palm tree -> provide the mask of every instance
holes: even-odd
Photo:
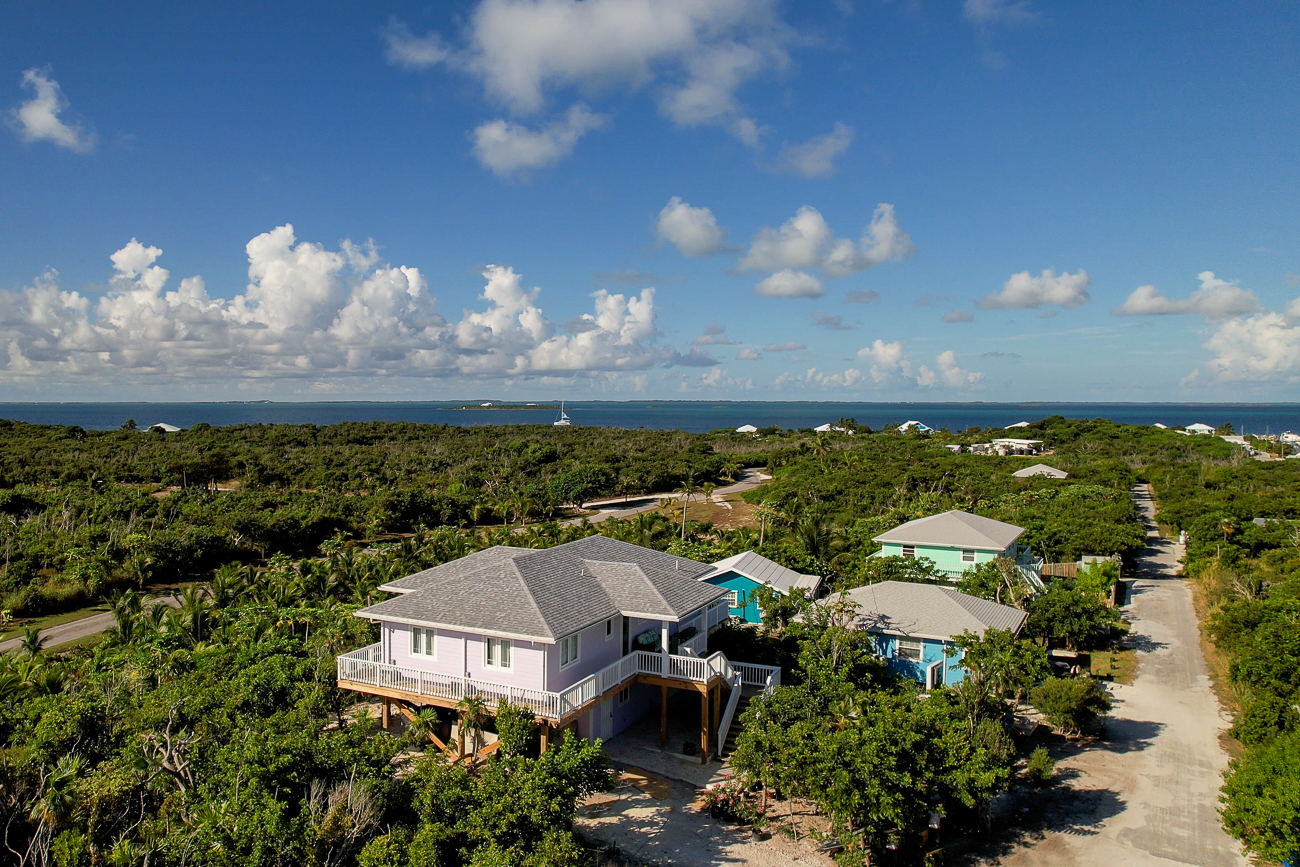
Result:
[[[674,493],[682,495],[683,501],[681,532],[681,539],[685,540],[685,535],[687,519],[687,511],[690,498],[698,489],[695,483],[695,477],[694,470],[688,473]]]
[[[474,756],[478,751],[483,727],[488,718],[487,705],[480,695],[468,695],[458,703],[457,708],[460,712],[461,740],[461,752],[464,753],[463,744],[465,731],[472,735],[472,746],[470,754]]]
[[[44,645],[47,639],[41,635],[41,631],[36,627],[28,627],[24,629],[22,638],[20,642],[20,650],[27,658],[32,659],[37,657],[42,653]]]

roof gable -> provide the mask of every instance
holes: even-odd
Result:
[[[942,547],[969,548],[1000,551],[1006,549],[1024,532],[1022,528],[1000,521],[956,510],[910,521],[875,537],[874,541],[885,543],[930,545]]]
[[[504,634],[548,643],[619,613],[676,621],[726,594],[724,590],[696,580],[713,568],[697,562],[600,536],[593,536],[547,549],[491,548],[387,584],[383,588],[404,594],[358,611],[358,616],[422,623],[475,632]]]
[[[822,581],[821,576],[805,575],[780,565],[751,550],[714,563],[711,572],[700,579],[705,580],[728,571],[741,575],[757,583],[769,586],[781,593],[788,595],[791,590],[798,588],[815,594]]]
[[[937,585],[888,581],[849,590],[846,595],[858,606],[858,627],[868,631],[900,635],[913,635],[948,640],[969,632],[981,635],[989,628],[1018,632],[1027,617],[1026,613],[1015,608],[962,593],[952,588]]]

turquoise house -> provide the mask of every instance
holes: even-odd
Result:
[[[960,654],[948,655],[955,648],[954,640],[967,631],[982,636],[987,629],[999,629],[1018,634],[1028,615],[1015,608],[969,595],[941,585],[887,581],[847,591],[846,596],[856,604],[858,618],[856,625],[872,635],[876,653],[894,674],[914,680],[928,690],[953,685],[964,679],[965,673]]]
[[[1017,544],[1024,529],[1004,522],[956,510],[907,522],[873,538],[883,547],[873,556],[927,559],[948,579],[958,579],[968,570],[1001,557],[1014,561],[1031,585],[1044,590],[1041,578],[1042,560],[1034,557],[1028,545]]]
[[[821,584],[821,577],[801,574],[780,565],[754,552],[750,551],[714,563],[712,572],[701,577],[701,580],[729,591],[730,615],[749,623],[762,623],[762,614],[758,604],[758,588],[764,585],[786,596],[794,589],[803,589],[810,598],[815,598]]]

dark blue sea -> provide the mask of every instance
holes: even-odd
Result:
[[[846,417],[873,428],[914,419],[938,429],[961,430],[971,426],[998,428],[1021,421],[1034,421],[1053,415],[1077,418],[1104,418],[1121,423],[1145,425],[1160,423],[1173,427],[1199,422],[1215,426],[1231,424],[1237,432],[1266,433],[1300,430],[1300,404],[978,403],[853,403],[825,402],[582,401],[565,403],[574,426],[597,427],[678,429],[697,433],[752,424],[758,427],[811,428]],[[203,421],[216,426],[283,423],[327,425],[347,421],[397,421],[457,425],[552,424],[559,411],[554,408],[524,409],[479,409],[482,400],[447,402],[235,402],[184,403],[0,403],[0,418],[52,425],[77,425],[87,429],[114,429],[132,418],[142,428],[161,422],[184,428]]]

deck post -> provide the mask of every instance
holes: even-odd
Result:
[[[667,685],[661,685],[661,703],[660,736],[660,749],[662,750],[666,744],[667,738],[668,698],[668,689]]]
[[[711,728],[716,731],[720,725],[721,707],[722,703],[721,694],[721,684],[713,688],[713,706],[712,723]]]
[[[381,729],[387,731],[390,727],[391,698],[384,697],[381,706]]]
[[[540,752],[544,753],[548,750],[549,740],[550,726],[548,722],[543,721],[540,726]]]
[[[709,727],[710,709],[712,690],[708,687],[700,693],[701,723],[701,739],[700,743],[701,763],[706,765],[709,760]]]
[[[465,715],[462,711],[457,718],[457,745],[458,747],[457,760],[465,756]]]

